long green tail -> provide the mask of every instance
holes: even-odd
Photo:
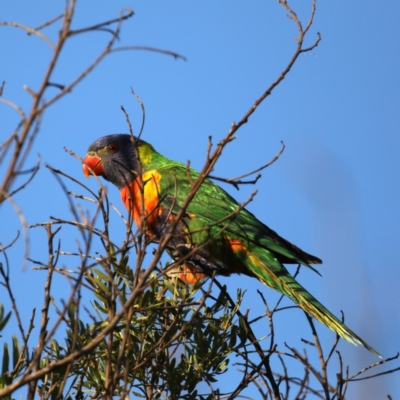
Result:
[[[248,253],[245,261],[248,268],[258,279],[268,286],[285,295],[295,302],[305,311],[314,317],[319,321],[334,331],[340,336],[349,342],[355,345],[360,344],[377,356],[381,358],[381,355],[358,336],[328,310],[290,275],[286,268],[267,250],[257,247],[253,247]]]

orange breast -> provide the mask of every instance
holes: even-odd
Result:
[[[162,211],[159,202],[159,183],[162,176],[155,170],[146,172],[142,176],[142,182],[137,178],[128,185],[121,189],[120,194],[125,207],[130,211],[137,226],[140,227],[142,219],[144,221],[150,233],[154,232],[157,222],[157,218]]]

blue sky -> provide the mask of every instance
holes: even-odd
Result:
[[[349,326],[387,358],[400,350],[400,275],[397,259],[400,219],[400,137],[399,133],[400,59],[397,30],[400,7],[399,2],[355,1],[319,2],[314,24],[308,37],[310,45],[321,32],[322,42],[312,52],[302,55],[289,75],[237,134],[237,138],[225,151],[214,172],[218,176],[231,177],[254,169],[274,156],[284,140],[287,148],[279,161],[265,171],[257,184],[258,195],[248,208],[270,227],[305,250],[322,258],[324,263],[320,268],[323,279],[308,271],[301,272],[300,281],[337,316],[343,309]],[[225,135],[233,121],[238,121],[253,103],[285,67],[295,48],[296,28],[280,5],[273,0],[197,2],[181,1],[88,1],[79,2],[73,27],[78,28],[117,16],[122,7],[131,7],[136,15],[123,26],[119,45],[145,45],[174,51],[186,57],[187,61],[145,51],[120,52],[110,56],[70,94],[50,108],[46,114],[27,165],[41,155],[42,167],[34,181],[14,198],[30,224],[48,220],[50,215],[69,218],[67,200],[45,165],[49,164],[78,178],[82,177],[80,164],[63,151],[64,146],[83,156],[92,140],[107,134],[127,131],[125,118],[120,109],[122,104],[130,114],[135,133],[140,127],[140,109],[130,93],[131,86],[146,106],[146,126],[142,137],[168,157],[185,162],[190,159],[193,168],[201,168],[205,158],[208,136],[212,134],[214,143]],[[31,100],[23,85],[37,89],[51,55],[49,47],[37,38],[11,27],[0,27],[0,81],[7,81],[3,97],[16,102],[28,111]],[[88,64],[109,39],[108,34],[99,32],[70,40],[57,67],[53,81],[65,84]],[[45,274],[31,270],[31,264],[23,271],[22,240],[9,252],[16,296],[21,303],[41,304]],[[47,0],[37,3],[17,0],[0,4],[1,20],[18,22],[35,27],[62,12],[62,3]],[[398,374],[349,387],[352,399],[383,398],[387,393],[396,399],[400,394]],[[272,292],[251,278],[234,277],[222,279],[235,293],[237,286],[248,290],[245,307],[250,307],[253,316],[262,311],[255,289],[261,289],[271,302],[276,298]],[[283,339],[301,348],[298,337],[309,335],[304,316],[299,311],[286,314],[285,319],[277,321]],[[20,228],[18,216],[7,203],[1,208],[0,243],[7,244]],[[374,355],[342,341],[339,347],[353,372],[374,361]],[[6,138],[18,122],[16,112],[0,104],[1,138]],[[30,231],[31,258],[44,259],[44,230]],[[305,22],[311,7],[310,2],[291,2]],[[239,192],[227,187],[239,201],[244,201],[255,187],[243,187]],[[74,232],[63,229],[65,248],[74,249]],[[334,334],[322,326],[317,327],[326,346],[334,339]],[[117,190],[110,186],[110,201],[122,208]],[[69,292],[60,279],[59,300]],[[124,229],[115,215],[114,233]],[[259,335],[266,334],[267,326],[259,326]],[[93,178],[88,185],[97,188]],[[52,88],[47,98],[57,91]]]

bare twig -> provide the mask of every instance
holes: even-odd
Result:
[[[258,174],[254,180],[248,181],[241,180],[246,177],[250,176],[265,169],[270,166],[279,159],[285,148],[283,141],[281,141],[282,148],[274,157],[274,158],[267,163],[260,167],[252,171],[239,176],[234,178],[222,178],[211,175],[208,175],[210,179],[216,180],[231,184],[239,191],[239,185],[244,184],[256,184],[260,177],[261,179],[261,174]]]
[[[28,26],[15,22],[0,21],[0,26],[9,26],[18,28],[24,30],[30,35],[32,35],[32,34],[37,36],[43,40],[54,50],[55,50],[55,46],[48,37],[37,30]]]

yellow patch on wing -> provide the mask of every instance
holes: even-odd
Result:
[[[239,273],[246,273],[249,269],[245,264],[244,259],[249,259],[254,266],[265,269],[265,267],[261,261],[249,251],[248,247],[243,244],[241,240],[237,239],[228,239],[228,241],[232,251],[235,255],[234,260],[236,261],[231,264],[232,271]]]
[[[233,252],[236,253],[242,251],[247,252],[247,249],[242,243],[239,239],[228,239],[229,241],[229,243]]]

